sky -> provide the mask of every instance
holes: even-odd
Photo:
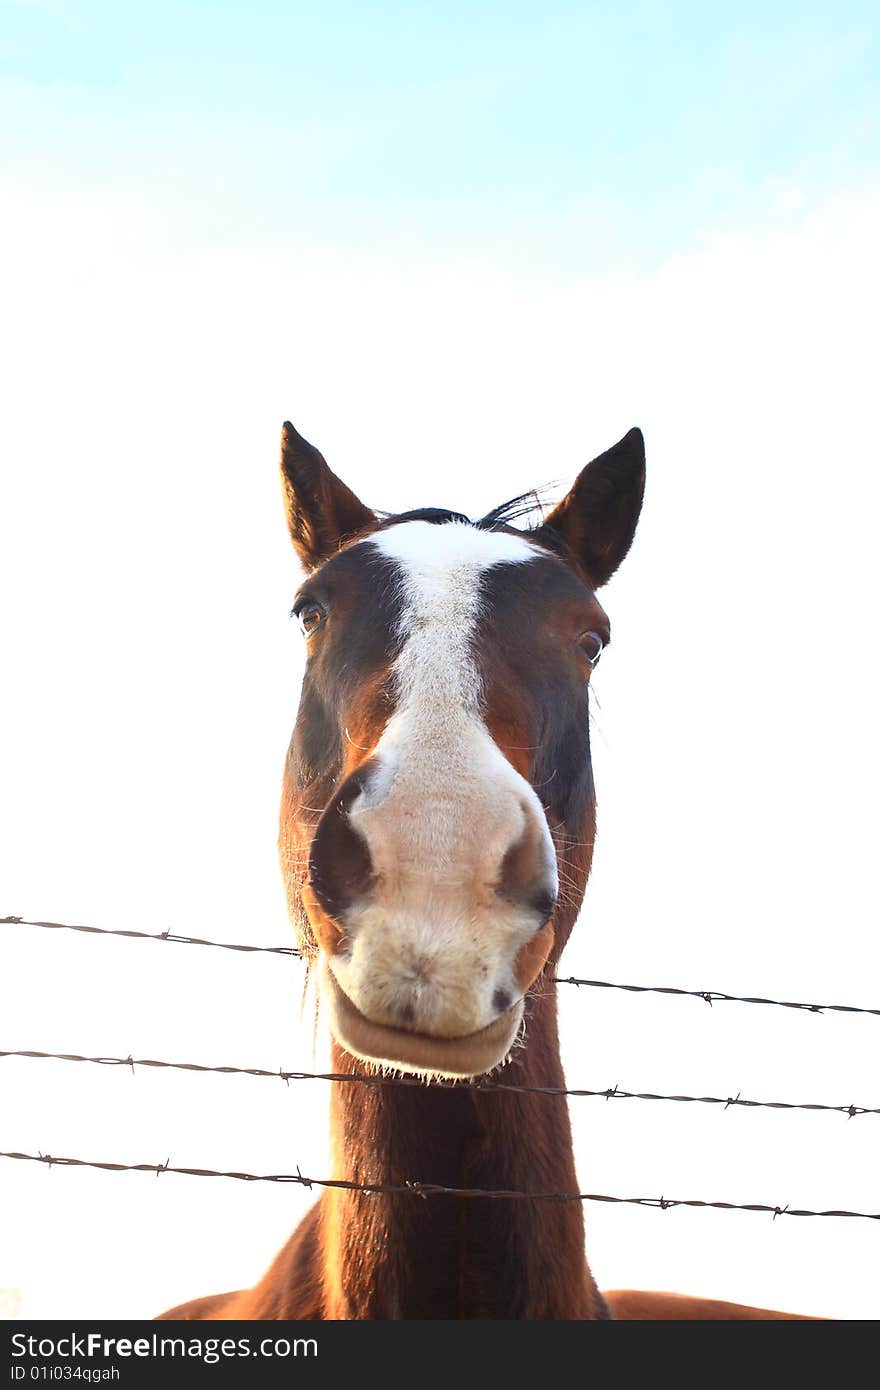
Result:
[[[634,550],[604,595],[615,639],[596,676],[592,738],[600,817],[593,876],[563,972],[608,980],[880,1007],[877,917],[876,395],[880,198],[875,6],[630,4],[466,5],[81,5],[1,3],[0,118],[4,131],[0,453],[3,680],[0,685],[0,913],[264,944],[290,942],[275,855],[280,774],[303,669],[299,634],[286,617],[299,575],[285,534],[276,469],[280,422],[289,417],[367,503],[390,510],[437,504],[476,515],[535,483],[566,487],[586,461],[638,423],[646,433],[649,490]],[[257,1280],[313,1198],[288,1187],[0,1163],[0,1306],[26,1317],[149,1316],[178,1300]],[[0,1047],[314,1070],[327,1055],[300,1006],[300,967],[284,958],[0,926]],[[327,1175],[326,1085],[0,1058],[0,1149],[110,1160]],[[571,988],[559,1001],[569,1085],[878,1107],[877,1019]],[[571,1106],[582,1190],[878,1211],[875,1117],[579,1098]],[[587,1205],[588,1254],[600,1285],[674,1289],[832,1316],[877,1317],[877,1222]]]

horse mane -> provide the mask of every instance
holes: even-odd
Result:
[[[539,532],[543,526],[547,510],[551,502],[550,493],[558,490],[558,484],[550,482],[507,499],[476,520],[460,512],[444,508],[430,507],[413,509],[400,514],[377,510],[376,514],[380,519],[380,529],[408,521],[424,521],[434,524],[444,524],[452,522],[469,525],[481,530],[516,529],[527,535]],[[524,527],[514,526],[524,518],[529,519]]]
[[[549,494],[558,490],[558,483],[549,482],[517,495],[498,505],[482,517],[475,523],[479,529],[494,530],[509,527],[523,518],[531,519],[523,529],[527,533],[535,532],[543,525],[551,499]]]

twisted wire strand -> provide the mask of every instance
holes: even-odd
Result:
[[[14,915],[0,918],[0,925],[20,925],[44,929],[63,930],[106,936],[114,936],[217,948],[247,953],[265,953],[282,955],[302,959],[304,954],[297,948],[282,946],[265,946],[225,942],[175,933],[169,930],[158,933],[152,933],[131,929],[111,929],[82,924],[75,924],[29,919]]]
[[[782,1110],[820,1111],[843,1114],[850,1118],[868,1114],[880,1115],[880,1107],[812,1102],[765,1101],[745,1098],[739,1093],[735,1096],[702,1096],[628,1091],[616,1085],[600,1089],[529,1085],[487,1080],[455,1081],[433,1080],[429,1083],[422,1078],[397,1074],[316,1072],[183,1062],[146,1058],[99,1056],[31,1050],[0,1050],[0,1058],[17,1058],[35,1060],[50,1060],[130,1068],[133,1074],[137,1067],[265,1078],[289,1082],[311,1080],[379,1086],[437,1087],[488,1092],[502,1092],[559,1097],[578,1097],[610,1100],[625,1099],[703,1104],[721,1106],[725,1110],[734,1107]]]
[[[556,975],[556,983],[578,987],[620,990],[630,992],[696,998],[710,1005],[720,1002],[737,1002],[755,1005],[767,1005],[819,1014],[831,1012],[880,1016],[880,1008],[830,1003],[815,1003],[777,999],[761,996],[741,996],[715,990],[692,990],[668,986],[650,986],[605,981],[580,977]],[[305,954],[299,948],[283,946],[263,946],[219,941],[171,932],[151,933],[127,929],[100,928],[95,926],[34,920],[16,916],[0,917],[0,925],[20,925],[30,927],[81,932],[104,936],[114,936],[200,946],[250,953],[265,953],[305,959]]]
[[[593,1202],[634,1205],[667,1210],[677,1207],[704,1208],[745,1211],[770,1214],[774,1219],[781,1216],[854,1218],[880,1221],[880,1214],[838,1209],[817,1210],[763,1203],[739,1203],[715,1200],[656,1197],[624,1197],[598,1193],[527,1191],[503,1189],[459,1188],[413,1180],[404,1184],[360,1183],[344,1179],[306,1177],[298,1168],[295,1173],[275,1174],[257,1174],[240,1171],[178,1166],[169,1162],[127,1164],[15,1151],[0,1151],[0,1158],[41,1163],[48,1167],[79,1167],[114,1172],[148,1172],[158,1176],[167,1173],[203,1178],[223,1178],[247,1182],[265,1182],[295,1184],[308,1188],[342,1189],[373,1195],[409,1195],[426,1199],[432,1196],[512,1201]]]

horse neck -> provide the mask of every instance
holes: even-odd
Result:
[[[322,1200],[322,1235],[326,1316],[333,1318],[601,1318],[609,1315],[585,1262],[582,1203],[457,1197],[445,1195],[374,1194],[338,1189],[326,1192]],[[354,1183],[402,1186],[415,1181],[447,1187],[546,1192],[577,1192],[570,1126],[565,1097],[451,1087],[336,1082],[331,1105],[335,1176]],[[496,1079],[509,1085],[561,1087],[564,1083],[558,1043],[554,986],[531,999],[526,1042]],[[351,1073],[364,1069],[334,1043],[334,1069]]]

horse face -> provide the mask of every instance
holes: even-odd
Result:
[[[334,1035],[346,1050],[364,1060],[418,1072],[464,1077],[486,1072],[506,1058],[521,1029],[524,995],[559,951],[572,926],[589,869],[594,821],[587,714],[589,671],[609,638],[608,621],[594,593],[628,548],[641,500],[643,457],[638,432],[590,466],[539,530],[525,533],[433,510],[379,521],[333,476],[322,458],[286,425],[282,461],[290,531],[308,574],[294,604],[308,644],[307,670],[285,774],[280,845],[289,901],[307,948],[317,952]]]

